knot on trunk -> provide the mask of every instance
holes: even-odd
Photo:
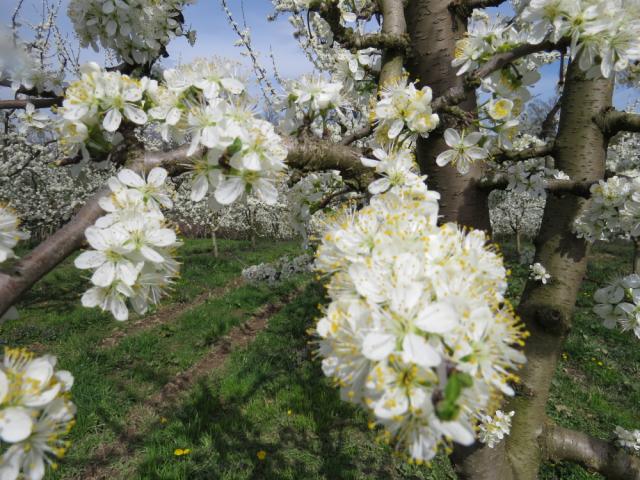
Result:
[[[558,335],[566,334],[570,328],[570,320],[564,312],[554,306],[546,305],[529,306],[529,311],[538,327],[547,333]]]

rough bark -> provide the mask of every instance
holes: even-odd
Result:
[[[572,193],[549,194],[536,247],[536,261],[543,264],[552,277],[551,283],[545,285],[529,280],[526,286],[518,311],[531,334],[524,349],[528,362],[521,372],[522,382],[515,397],[506,405],[506,410],[516,410],[511,433],[502,447],[504,455],[498,455],[486,448],[472,452],[459,467],[461,478],[479,479],[530,480],[536,479],[543,455],[539,445],[545,420],[545,412],[550,386],[565,337],[570,325],[576,299],[587,265],[587,243],[572,233],[572,222],[587,200]],[[587,80],[575,61],[569,66],[562,102],[560,123],[553,154],[557,166],[577,182],[593,182],[604,177],[607,138],[592,120],[596,114],[611,105],[613,82],[605,79]],[[492,471],[501,472],[499,478]]]
[[[640,115],[634,113],[618,111],[611,108],[607,108],[598,115],[594,116],[594,120],[605,133],[611,136],[623,131],[634,132],[640,132]]]
[[[103,189],[90,198],[86,203],[70,221],[53,235],[43,242],[15,265],[10,273],[0,273],[0,318],[19,297],[45,275],[66,258],[82,246],[85,240],[84,233],[85,229],[104,213],[98,204],[99,198],[108,194],[109,189]]]
[[[412,77],[419,81],[420,86],[429,86],[433,90],[434,98],[442,96],[453,90],[463,91],[463,99],[458,106],[466,112],[476,112],[475,89],[465,89],[464,80],[450,64],[454,54],[456,41],[462,38],[466,31],[466,19],[456,14],[449,8],[450,0],[412,0],[408,5],[406,10],[407,26],[411,43],[411,55],[407,66]],[[467,226],[490,231],[487,192],[475,187],[475,183],[482,175],[482,168],[478,165],[473,166],[469,174],[462,176],[453,166],[439,167],[434,163],[437,155],[448,148],[442,136],[442,131],[432,132],[428,139],[419,138],[417,150],[417,160],[422,173],[428,175],[427,182],[430,189],[436,190],[441,194],[440,211],[444,221],[453,221]]]
[[[382,34],[401,38],[405,38],[407,28],[404,11],[403,0],[381,0],[381,8],[383,17]],[[380,75],[379,80],[379,85],[382,86],[389,82],[399,78],[402,74],[404,59],[404,52],[407,46],[396,46],[384,50]]]
[[[0,100],[0,110],[11,109],[9,110],[18,109],[22,109],[26,108],[28,104],[32,104],[36,108],[48,108],[54,106],[58,106],[62,105],[62,97],[57,98],[33,98],[26,100],[19,99],[13,100]]]
[[[542,445],[545,458],[552,461],[569,461],[580,464],[588,469],[597,471],[610,480],[640,480],[640,458],[629,454],[611,443],[590,436],[584,433],[565,428],[549,423],[545,427]]]

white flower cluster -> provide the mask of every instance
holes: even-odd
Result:
[[[341,92],[343,88],[343,83],[339,81],[331,81],[317,75],[307,75],[298,80],[291,81],[287,87],[287,95],[281,102],[280,107],[285,111],[285,115],[279,126],[288,133],[297,133],[304,127],[316,131],[318,136],[322,136],[330,110],[339,115],[343,115],[339,107],[343,102]]]
[[[518,45],[526,42],[526,35],[514,22],[500,16],[493,18],[479,10],[474,10],[472,18],[468,28],[468,34],[462,39],[457,42],[452,65],[459,68],[458,75],[473,71],[496,54],[510,49]],[[508,68],[500,69],[482,80],[482,88],[502,98],[508,98],[522,105],[531,97],[527,87],[537,82],[540,76],[536,69],[545,61],[544,57],[531,56],[513,63]]]
[[[149,82],[147,78],[140,80],[115,72],[103,70],[95,61],[81,66],[81,78],[70,85],[66,90],[63,105],[58,111],[62,118],[59,127],[59,142],[64,152],[70,156],[74,156],[80,151],[87,160],[92,152],[108,153],[123,138],[117,131],[125,119],[136,125],[143,125],[149,120],[144,110],[144,94]]]
[[[359,211],[347,210],[330,225],[317,252],[316,269],[330,276],[328,291],[331,301],[317,325],[323,372],[340,387],[342,399],[363,405],[384,429],[382,439],[395,443],[398,450],[419,462],[432,459],[441,444],[453,441],[467,445],[474,442],[476,435],[474,428],[481,412],[490,410],[501,394],[514,395],[509,382],[514,379],[512,371],[526,359],[513,345],[522,344],[526,335],[505,298],[506,274],[501,258],[487,246],[484,232],[465,231],[452,224],[437,227],[438,195],[421,183],[408,188],[399,187],[373,197],[370,204]]]
[[[113,49],[119,57],[130,64],[144,64],[151,63],[158,57],[165,52],[164,48],[172,38],[183,35],[183,18],[181,13],[185,6],[194,3],[194,0],[73,0],[69,3],[68,14],[83,47],[91,46],[98,52],[98,41],[105,48]]]
[[[211,107],[207,113],[214,113],[220,99],[230,100],[234,104],[240,103],[238,97],[245,92],[245,86],[242,80],[238,78],[237,67],[235,63],[218,58],[212,60],[198,59],[191,63],[185,64],[173,69],[165,70],[163,74],[163,82],[159,85],[154,82],[150,84],[149,95],[154,106],[149,112],[150,117],[155,120],[164,122],[161,131],[165,141],[173,140],[181,141],[186,131],[193,129],[194,134],[198,133],[196,129],[197,121],[205,119],[197,108],[205,108],[211,103]],[[238,117],[251,116],[247,111],[238,110]],[[200,137],[191,143],[193,148],[197,147]],[[214,120],[210,126],[214,127],[219,120]],[[218,131],[213,128],[206,133]]]
[[[472,164],[476,162],[488,159],[493,146],[502,149],[514,149],[512,139],[516,134],[516,130],[519,125],[519,121],[516,117],[516,110],[514,101],[508,98],[498,98],[494,93],[494,98],[481,105],[479,123],[480,131],[467,133],[464,129],[460,132],[450,127],[445,131],[444,138],[450,149],[443,151],[436,159],[436,163],[440,166],[451,164],[463,175],[468,173]]]
[[[250,266],[242,270],[242,275],[244,279],[251,283],[259,283],[263,282],[272,285],[285,280],[299,274],[311,272],[313,267],[313,257],[307,253],[293,258],[283,257],[274,262],[255,265]]]
[[[623,428],[619,426],[616,426],[614,433],[616,437],[616,443],[623,448],[631,450],[635,452],[640,452],[640,430],[634,430],[630,431]]]
[[[577,235],[586,239],[591,242],[598,240],[610,240],[616,237],[640,236],[640,178],[630,179],[620,176],[616,176],[606,180],[602,180],[590,187],[591,199],[588,205],[574,222],[574,229]]]
[[[381,64],[381,56],[378,50],[371,48],[359,50],[354,53],[349,50],[342,48],[338,45],[334,43],[333,52],[334,64],[329,66],[333,74],[334,81],[342,83],[344,91],[348,91],[354,89],[359,81],[364,80],[368,69],[370,72],[379,72]]]
[[[501,166],[501,170],[505,173],[508,183],[507,189],[521,194],[525,194],[535,198],[546,198],[547,193],[546,188],[546,179],[566,180],[570,178],[562,171],[552,168],[547,167],[544,158],[531,158],[523,161],[511,162],[506,162]]]
[[[287,151],[280,137],[269,122],[256,118],[247,103],[245,86],[234,71],[235,64],[228,62],[198,60],[192,64],[164,71],[164,84],[155,86],[149,95],[156,106],[149,111],[151,118],[164,122],[163,133],[167,138],[181,138],[185,132],[191,134],[191,143],[188,155],[194,155],[201,147],[206,152],[193,161],[195,172],[191,199],[195,201],[203,199],[211,188],[217,203],[225,205],[231,204],[248,192],[252,192],[263,202],[274,205],[277,200],[276,178],[284,171]]]
[[[28,232],[23,231],[19,228],[20,222],[14,210],[7,205],[0,204],[0,263],[16,256],[13,249],[20,240],[28,239],[30,236]]]
[[[482,415],[479,430],[478,438],[480,442],[486,444],[489,448],[493,448],[504,439],[504,437],[509,435],[511,427],[511,420],[515,413],[514,411],[505,414],[502,410],[497,410],[494,417],[487,415]]]
[[[376,6],[374,0],[337,0],[337,6],[340,12],[340,18],[343,23],[352,23],[358,20],[368,20],[371,16]],[[288,11],[298,13],[311,7],[312,0],[271,0],[277,12],[284,11]]]
[[[375,2],[371,0],[338,0],[338,7],[340,10],[342,21],[347,23],[354,22],[361,18],[369,19],[371,12],[375,5]]]
[[[401,146],[395,149],[392,145],[391,150],[387,151],[381,148],[374,149],[373,154],[376,159],[362,157],[361,161],[364,166],[375,168],[375,172],[382,177],[369,184],[368,188],[369,192],[375,195],[389,190],[396,191],[409,187],[415,188],[420,190],[426,176],[420,176],[416,165],[414,159],[413,153],[408,149]]]
[[[37,42],[26,43],[19,41],[15,45],[13,33],[0,25],[0,80],[7,80],[10,84],[12,90],[16,92],[21,88],[27,90],[34,90],[39,93],[46,92],[61,96],[64,82],[64,72],[60,70],[56,72],[43,63],[43,58],[48,55],[41,55],[42,51],[35,47]]]
[[[541,263],[537,262],[529,266],[530,273],[529,278],[535,281],[540,282],[543,284],[547,284],[551,279],[551,275],[547,271],[545,267]]]
[[[305,247],[308,243],[309,237],[308,232],[309,222],[320,204],[327,196],[339,191],[344,187],[344,182],[338,171],[330,171],[328,172],[314,172],[306,176],[295,184],[289,191],[287,195],[287,201],[289,205],[291,225],[294,231],[302,237]]]
[[[0,477],[4,480],[14,480],[21,478],[28,480],[40,480],[45,476],[47,463],[55,467],[55,460],[63,457],[68,447],[68,441],[63,439],[73,427],[76,408],[69,398],[69,391],[73,384],[73,377],[70,372],[61,370],[55,371],[56,359],[51,356],[36,357],[32,354],[22,349],[5,348],[4,359],[0,366],[0,450],[3,454],[0,463]]]
[[[633,1],[616,0],[604,2],[600,0],[585,0],[578,2],[571,0],[531,0],[519,17],[530,26],[525,38],[527,42],[537,44],[548,38],[556,42],[562,38],[570,39],[571,58],[576,59],[583,70],[609,77],[614,72],[625,70],[631,63],[640,59],[640,47],[637,40],[640,36],[640,5]]]
[[[506,51],[523,44],[538,44],[547,39],[557,42],[564,38],[570,42],[570,58],[578,61],[581,68],[593,75],[601,74],[607,78],[614,72],[622,71],[640,58],[640,48],[636,42],[640,32],[640,7],[637,2],[618,0],[607,2],[599,0],[532,0],[524,5],[515,19],[497,17],[491,18],[485,13],[475,10],[468,36],[458,42],[453,66],[460,67],[459,74],[473,70],[497,53]],[[542,62],[552,61],[554,57],[537,55],[517,62],[516,68],[503,69],[493,74],[485,83],[494,91],[502,91],[502,97],[508,91],[515,92],[536,81],[540,77],[533,66]],[[530,98],[527,92],[523,100]]]
[[[439,154],[436,159],[436,164],[441,167],[450,163],[455,166],[459,173],[464,175],[468,173],[472,164],[477,161],[484,160],[488,155],[488,151],[484,148],[477,145],[483,139],[483,134],[479,132],[466,133],[464,130],[461,134],[456,129],[448,128],[444,134],[445,143],[451,148]]]
[[[19,228],[20,222],[13,209],[6,205],[0,204],[0,264],[8,259],[17,257],[13,250],[19,241],[27,239],[31,236],[28,231],[24,231]],[[19,316],[15,307],[11,307],[4,315],[0,316],[0,323],[4,320],[14,319]]]
[[[105,311],[110,311],[117,320],[126,320],[129,314],[126,301],[129,300],[136,313],[145,314],[150,304],[157,304],[178,273],[179,266],[174,257],[174,249],[181,244],[177,241],[175,231],[168,228],[160,207],[171,208],[172,202],[165,188],[167,173],[163,168],[154,168],[145,179],[129,169],[122,169],[117,176],[109,180],[111,195],[100,200],[100,207],[108,213],[97,220],[94,226],[87,228],[85,235],[92,250],[85,251],[75,259],[76,268],[94,270],[90,281],[95,285],[82,295],[82,304],[86,307],[98,307]]]
[[[35,133],[37,136],[46,131],[50,124],[50,117],[46,114],[38,109],[31,103],[27,103],[26,107],[22,110],[16,113],[16,117],[18,122],[18,132],[26,136]]]
[[[125,119],[133,126],[159,122],[161,135],[165,141],[182,141],[187,133],[192,137],[188,155],[203,151],[194,162],[195,171],[192,196],[195,201],[202,200],[211,187],[218,203],[228,205],[251,191],[266,204],[274,204],[277,199],[275,181],[285,168],[286,148],[270,123],[255,117],[248,104],[243,83],[236,76],[232,62],[198,60],[192,64],[165,71],[163,84],[147,78],[136,80],[122,74],[103,70],[94,62],[82,67],[82,78],[68,87],[63,106],[59,111],[62,116],[59,131],[60,143],[66,155],[73,156],[81,151],[86,160],[94,151],[107,155],[123,138],[119,131]]]
[[[69,220],[90,194],[102,187],[113,173],[109,170],[97,170],[97,165],[58,167],[53,163],[62,157],[56,144],[44,144],[29,141],[25,135],[10,130],[2,135],[3,148],[0,158],[0,198],[10,202],[26,229],[30,231],[32,238],[39,240],[47,237]]]
[[[596,290],[593,297],[596,304],[593,310],[603,321],[605,327],[612,328],[619,324],[623,331],[633,330],[636,337],[640,338],[640,276],[636,274],[632,274],[625,277],[614,280],[606,287]]]
[[[371,122],[376,124],[375,133],[376,139],[381,146],[393,142],[401,143],[407,140],[414,140],[418,135],[425,137],[439,125],[439,118],[437,114],[433,113],[431,108],[432,92],[430,88],[426,86],[419,90],[415,87],[415,83],[407,83],[407,77],[403,77],[381,86],[380,97],[371,113]]]

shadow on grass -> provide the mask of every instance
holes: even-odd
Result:
[[[185,403],[171,413],[167,425],[151,433],[143,443],[144,453],[134,478],[155,479],[299,479],[324,478],[328,479],[397,478],[454,478],[449,476],[434,476],[435,470],[413,467],[395,459],[390,449],[375,442],[375,433],[368,430],[366,417],[363,411],[340,400],[337,390],[331,387],[320,371],[318,362],[311,361],[311,351],[305,331],[317,315],[316,305],[323,300],[322,288],[312,284],[299,298],[271,319],[267,330],[260,334],[248,349],[233,353],[225,368],[211,379],[198,383]],[[175,457],[172,452],[177,448],[188,448],[193,451],[189,456]],[[262,450],[266,455],[263,461],[257,455]]]

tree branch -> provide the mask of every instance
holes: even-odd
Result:
[[[55,98],[35,98],[24,100],[0,100],[0,110],[13,109],[25,109],[28,103],[33,104],[35,108],[49,108],[52,106],[58,106],[62,105],[63,97],[57,97]]]
[[[299,140],[285,139],[289,151],[286,162],[290,167],[306,172],[329,170],[339,170],[344,179],[353,180],[361,190],[370,183],[373,177],[372,169],[364,166],[360,159],[362,154],[360,150],[344,145],[334,144],[308,137]]]
[[[465,99],[468,92],[475,90],[480,84],[482,79],[488,76],[494,72],[519,59],[528,55],[535,53],[560,49],[567,45],[567,39],[562,39],[556,43],[549,41],[545,41],[537,45],[531,44],[526,44],[520,45],[509,51],[496,54],[492,58],[466,77],[464,86],[453,87],[432,102],[432,110],[437,111],[448,105],[454,105],[459,103]]]
[[[471,16],[473,10],[478,9],[499,6],[507,0],[454,0],[448,6],[449,10],[463,18],[467,18]]]
[[[347,34],[341,42],[342,46],[348,49],[355,49],[357,50],[369,48],[374,48],[382,50],[393,50],[406,51],[409,45],[409,37],[405,34],[400,34],[379,32],[363,35]]]
[[[373,127],[371,125],[367,125],[367,126],[355,131],[351,134],[347,136],[342,139],[341,144],[346,146],[350,145],[356,141],[366,137],[370,135],[373,131]]]
[[[0,274],[0,318],[18,298],[40,279],[83,245],[85,229],[93,224],[103,213],[98,204],[100,198],[109,194],[109,189],[102,189],[91,197],[72,219],[54,234],[39,245],[15,265],[11,272]],[[361,153],[358,149],[311,138],[298,140],[286,139],[289,152],[286,161],[289,166],[305,171],[330,170],[339,170],[343,178],[359,188],[365,188],[372,178],[372,169],[363,166],[360,160]],[[187,172],[190,168],[192,158],[204,154],[204,149],[200,149],[191,157],[187,157],[189,144],[167,152],[141,152],[139,146],[132,145],[123,150],[122,160],[128,167],[138,171],[147,171],[158,166],[165,168],[174,176]]]
[[[555,121],[557,113],[560,111],[561,105],[561,96],[555,103],[546,116],[541,125],[541,130],[540,137],[544,139],[555,135],[556,125],[556,121]]]
[[[591,194],[590,191],[591,186],[598,183],[598,181],[585,181],[563,180],[550,179],[545,181],[545,190],[549,193],[557,193],[555,194],[569,193],[586,198],[589,198]],[[509,183],[506,178],[501,178],[496,180],[485,180],[478,182],[478,188],[486,190],[503,190],[507,189]]]
[[[545,427],[544,433],[541,439],[544,452],[548,460],[557,461],[569,461],[580,464],[589,469],[597,471],[602,474],[608,479],[633,480],[640,480],[640,458],[629,454],[612,444],[603,440],[592,437],[584,433],[572,430],[549,423]]]
[[[39,91],[35,88],[27,89],[22,86],[15,91],[16,94],[22,94],[31,96],[35,96],[45,98],[57,98],[61,97],[54,92],[50,91]],[[3,87],[8,87],[8,88],[12,87],[12,83],[8,79],[0,80],[0,86]]]
[[[81,247],[85,240],[84,233],[86,228],[94,223],[103,213],[98,204],[98,200],[109,193],[109,189],[102,189],[91,197],[72,219],[53,235],[41,243],[25,257],[16,264],[10,274],[0,273],[0,318],[19,297],[45,275],[71,254]]]
[[[522,150],[516,151],[498,150],[491,152],[493,160],[499,163],[507,161],[520,161],[532,158],[544,157],[553,154],[554,142],[549,142],[540,146],[536,146]]]
[[[383,17],[382,34],[397,37],[407,37],[407,27],[404,12],[404,5],[403,0],[380,0],[380,4]],[[382,87],[387,83],[402,76],[404,60],[404,49],[397,49],[391,48],[383,51],[382,64],[379,79],[379,88]]]
[[[622,131],[635,132],[640,132],[640,114],[619,111],[612,108],[602,112],[601,114],[594,117],[594,121],[605,134],[612,136]]]

